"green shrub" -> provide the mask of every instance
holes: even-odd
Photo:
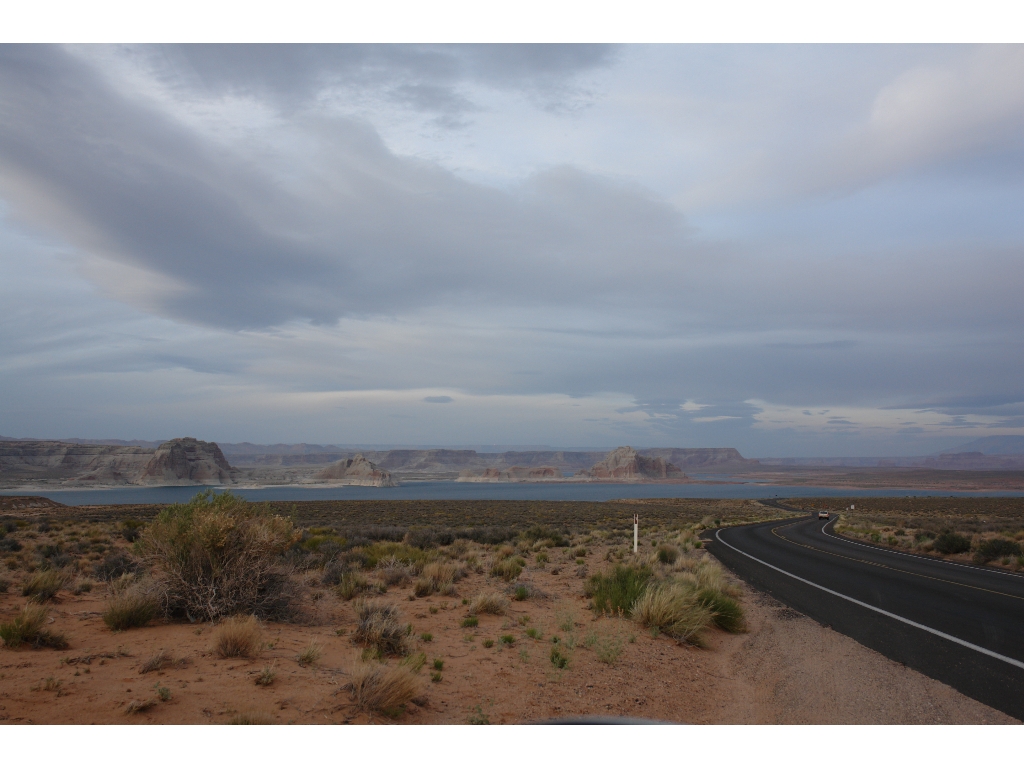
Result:
[[[538,629],[534,627],[531,627],[526,630],[526,635],[532,639],[536,640],[541,638],[541,634]]]
[[[485,639],[482,644],[485,648],[489,648],[493,647],[494,643],[495,642],[491,639]]]
[[[1005,557],[1016,557],[1022,554],[1021,546],[1017,542],[999,538],[983,541],[979,546],[973,558],[978,564],[983,564],[995,559]]]
[[[509,645],[509,646],[513,645],[515,641],[515,637],[511,634],[508,634],[500,636],[500,640],[503,645]]]
[[[697,598],[699,603],[712,611],[712,621],[714,625],[725,631],[733,633],[745,631],[745,623],[742,609],[736,600],[714,589],[705,588],[699,590]]]
[[[444,667],[444,660],[436,657],[433,661],[433,668],[438,671],[442,671]]]
[[[943,554],[957,554],[967,552],[971,549],[971,541],[968,537],[952,532],[947,531],[936,537],[933,544],[935,550]]]
[[[551,662],[556,668],[561,669],[567,668],[569,661],[568,657],[563,653],[558,645],[554,645],[551,649],[549,657]]]
[[[650,568],[643,566],[616,565],[611,573],[596,574],[590,577],[585,588],[585,594],[592,599],[594,610],[603,613],[628,613],[647,586],[652,576]]]
[[[287,578],[279,568],[280,555],[300,538],[290,520],[275,514],[268,505],[250,503],[227,492],[218,495],[209,491],[195,495],[189,503],[168,506],[143,532],[139,540],[140,550],[160,582],[165,611],[171,616],[186,616],[193,620],[210,620],[239,613],[254,614],[262,618],[285,618],[290,615],[294,598]]]
[[[517,601],[523,601],[529,598],[530,594],[530,591],[528,587],[524,585],[520,585],[515,588],[513,595],[513,599]]]
[[[678,549],[671,545],[663,544],[658,547],[656,552],[658,561],[664,564],[672,565],[678,560],[680,553]]]
[[[474,627],[478,626],[479,622],[478,616],[468,616],[463,619],[460,625],[465,628],[468,627]]]

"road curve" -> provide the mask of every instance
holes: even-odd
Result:
[[[953,687],[968,696],[1024,721],[1024,576],[988,568],[957,564],[885,549],[840,538],[830,531],[835,519],[826,523],[805,515],[795,519],[719,529],[706,540],[709,551],[744,580],[812,618],[901,663]]]

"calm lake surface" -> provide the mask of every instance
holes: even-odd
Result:
[[[962,497],[983,496],[1022,497],[1023,492],[996,492],[990,493],[887,489],[855,490],[831,487],[777,486],[757,484],[612,484],[592,483],[540,484],[519,483],[499,484],[425,481],[407,483],[395,488],[358,487],[318,488],[287,486],[252,489],[232,489],[233,493],[252,501],[363,500],[532,500],[555,501],[606,501],[625,498],[728,498],[751,499],[827,496],[832,497],[931,496]],[[67,505],[142,504],[167,504],[187,501],[206,487],[189,486],[185,487],[137,487],[100,490],[34,491],[0,491],[0,495],[30,495],[43,496]]]

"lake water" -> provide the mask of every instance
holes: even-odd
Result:
[[[778,486],[758,484],[616,484],[594,483],[539,484],[523,483],[463,483],[447,481],[405,483],[395,489],[354,486],[327,488],[285,486],[254,489],[232,489],[233,493],[252,501],[361,500],[487,500],[604,501],[627,498],[721,498],[753,499],[824,496],[831,497],[932,496],[961,497],[984,496],[1017,497],[1024,496],[1023,492],[995,492],[991,493],[885,489],[857,490],[830,487]],[[66,505],[140,504],[167,504],[187,501],[206,488],[193,486],[175,487],[137,487],[97,490],[31,491],[0,491],[0,495],[31,495],[42,496]]]

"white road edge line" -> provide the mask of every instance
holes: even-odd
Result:
[[[843,542],[860,546],[874,551],[901,555],[910,558],[923,560],[932,563],[949,565],[983,572],[988,574],[1008,576],[1020,579],[1024,577],[1020,574],[972,566],[961,563],[916,555],[896,550],[892,550],[867,544],[832,534],[828,534],[824,529],[829,525],[838,521],[838,517],[829,520],[820,531],[826,536]]]
[[[716,533],[716,539],[722,544],[754,561],[796,580],[867,609],[927,632],[962,646],[999,660],[1024,670],[1024,662],[1011,658],[977,645],[866,603],[805,579],[755,557],[724,541],[720,534],[720,529]]]

